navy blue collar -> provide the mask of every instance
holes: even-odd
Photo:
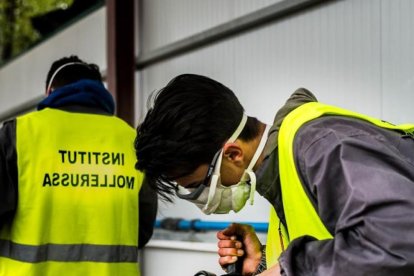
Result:
[[[75,105],[101,109],[105,112],[110,114],[114,114],[115,108],[115,104],[112,96],[101,82],[92,80],[85,79],[74,83],[64,86],[53,91],[49,96],[39,103],[37,109],[41,110],[45,108],[61,108]]]

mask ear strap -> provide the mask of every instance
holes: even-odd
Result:
[[[252,170],[258,159],[262,153],[267,141],[268,135],[269,129],[270,131],[270,126],[268,125],[267,124],[263,133],[260,141],[255,153],[252,158],[245,172],[248,174],[250,181],[250,194],[249,198],[250,202],[250,205],[253,205],[254,201],[254,194],[256,190],[256,176],[254,172]]]
[[[78,62],[68,62],[70,63],[66,63],[56,69],[50,79],[46,90],[46,94],[47,96],[51,94],[51,90],[54,79],[59,72],[60,71],[64,68],[71,65],[77,65],[75,64],[85,65],[84,63]]]
[[[231,143],[235,141],[237,139],[244,128],[246,124],[247,120],[247,115],[243,113],[242,119],[241,120],[236,130],[235,131],[227,141],[226,143]]]
[[[246,170],[247,171],[252,171],[253,168],[261,154],[266,144],[268,136],[268,133],[270,129],[270,125],[266,125],[265,129],[263,133],[260,141],[255,153],[252,158]]]

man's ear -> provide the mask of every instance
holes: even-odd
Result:
[[[223,159],[225,159],[229,161],[234,163],[239,164],[243,162],[243,153],[244,155],[242,148],[236,143],[228,143],[224,145],[223,150]]]

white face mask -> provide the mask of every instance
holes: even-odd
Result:
[[[254,173],[248,173],[246,169],[241,180],[236,184],[229,186],[225,186],[221,184],[220,172],[214,173],[211,179],[210,186],[205,188],[196,200],[189,200],[194,203],[206,214],[226,214],[231,211],[238,212],[243,208],[249,198],[251,199],[250,203],[253,204],[253,201],[255,189],[255,177]],[[219,161],[216,168],[220,169],[221,162]],[[250,180],[250,183],[246,182]],[[249,177],[244,177],[246,175]]]
[[[244,206],[250,197],[250,204],[252,205],[254,201],[254,195],[256,188],[256,177],[252,169],[256,163],[262,152],[267,140],[267,136],[270,126],[267,125],[255,153],[248,166],[245,170],[239,182],[230,186],[225,186],[221,184],[220,172],[223,150],[220,151],[217,162],[214,168],[214,172],[211,177],[210,186],[204,188],[195,199],[186,199],[195,204],[206,214],[210,214],[214,213],[219,214],[227,214],[232,210],[236,212],[240,211]],[[248,118],[243,118],[237,130],[227,142],[230,143],[235,141],[246,123],[242,121]],[[198,188],[189,189],[180,188],[192,193]],[[185,198],[185,196],[180,196],[180,192],[176,192],[180,197]]]

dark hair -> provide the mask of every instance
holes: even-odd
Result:
[[[51,78],[58,68],[66,64],[76,62],[61,69],[54,77],[52,85],[55,89],[80,80],[83,79],[87,79],[96,80],[102,82],[102,77],[100,73],[99,67],[95,64],[89,64],[83,61],[74,55],[62,58],[53,62],[47,75],[46,82],[46,88],[47,90]]]
[[[240,122],[244,111],[242,106],[232,91],[221,83],[204,76],[189,74],[184,74],[174,78],[162,89],[152,96],[154,107],[150,107],[144,120],[138,127],[135,145],[137,159],[136,168],[144,172],[148,182],[165,200],[170,201],[175,188],[174,180],[191,173],[202,164],[209,164],[215,154],[236,129]],[[249,140],[257,136],[259,129],[257,122],[254,118],[250,118],[239,138]]]

